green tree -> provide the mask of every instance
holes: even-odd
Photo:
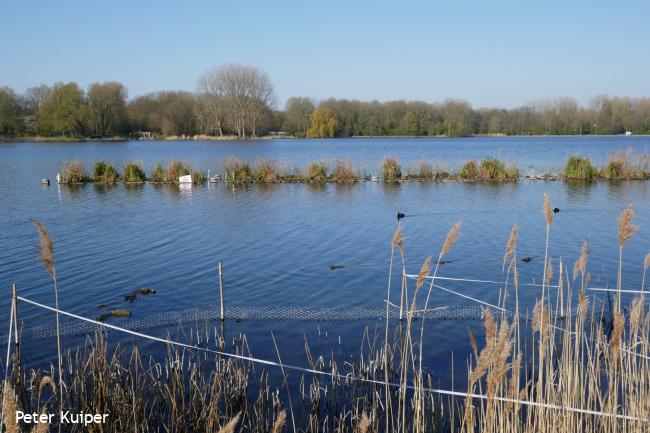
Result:
[[[67,134],[78,135],[83,133],[89,116],[89,110],[85,100],[83,92],[76,83],[72,82],[67,84],[56,84],[53,88],[49,96],[43,101],[38,110],[39,128],[44,134]]]
[[[336,130],[338,126],[338,122],[334,113],[330,108],[319,108],[314,111],[311,116],[311,126],[307,132],[307,137],[312,138],[333,138]]]
[[[20,114],[20,106],[18,97],[10,87],[0,87],[0,135],[12,135],[18,133],[21,127]]]

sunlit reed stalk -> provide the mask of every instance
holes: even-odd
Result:
[[[398,223],[397,228],[393,235],[391,242],[391,254],[390,259],[386,304],[386,318],[385,329],[384,352],[385,387],[386,407],[386,433],[389,433],[389,426],[391,425],[390,412],[391,405],[390,402],[390,396],[388,382],[389,382],[388,353],[389,350],[388,343],[389,317],[390,309],[392,274],[395,249],[398,248],[403,258],[404,247],[403,242],[404,240],[401,229],[401,224]],[[400,320],[402,319],[403,287],[402,285],[402,293],[400,299]]]
[[[53,243],[48,233],[43,224],[33,219],[32,222],[36,227],[39,233],[40,241],[40,246],[38,256],[43,265],[50,275],[53,281],[55,298],[56,318],[57,357],[58,365],[58,382],[60,409],[61,411],[63,407],[63,385],[62,387],[63,376],[60,334],[59,302],[58,293],[58,286],[54,261],[53,248]],[[59,432],[61,429],[61,423],[59,423]]]
[[[550,234],[551,226],[554,218],[554,214],[551,205],[550,196],[545,192],[544,197],[543,214],[545,218],[546,224],[546,234],[545,249],[543,278],[542,289],[542,300],[544,300],[545,292],[546,280],[548,261],[548,255]]]
[[[634,214],[634,209],[632,203],[619,215],[618,222],[618,234],[619,256],[617,283],[617,308],[620,308],[621,304],[622,276],[622,263],[623,247],[631,238],[637,230],[639,228],[631,224]]]
[[[645,282],[647,269],[650,267],[650,252],[648,252],[644,259],[643,269],[643,275],[642,280],[641,291],[645,291]]]

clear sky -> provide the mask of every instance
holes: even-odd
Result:
[[[212,66],[231,62],[253,64],[267,71],[274,83],[279,107],[291,96],[354,98],[365,100],[417,99],[432,102],[451,97],[465,99],[476,107],[493,106],[513,107],[536,100],[568,95],[585,104],[593,95],[650,96],[650,4],[647,0],[627,1],[473,1],[289,1],[206,1],[78,0],[56,1],[5,0],[0,8],[0,86],[7,85],[20,92],[31,86],[59,81],[76,81],[84,87],[95,81],[118,80],[128,87],[130,97],[162,89],[194,90],[198,76]]]

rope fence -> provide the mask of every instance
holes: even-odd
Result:
[[[241,355],[193,345],[145,334],[134,330],[124,328],[113,324],[102,322],[69,312],[61,309],[57,309],[17,295],[15,299],[45,310],[54,313],[87,323],[99,328],[109,329],[144,339],[191,350],[200,351],[220,356],[293,371],[344,380],[403,389],[416,390],[415,386],[376,380],[350,375],[345,375],[267,360],[250,356]],[[538,407],[609,418],[620,419],[629,421],[648,422],[648,419],[627,415],[591,410],[559,404],[542,403],[496,396],[492,397],[482,394],[455,391],[429,387],[420,389],[424,392],[454,397],[459,397],[483,400],[491,399],[497,401],[531,407]],[[13,319],[13,304],[9,327],[7,364],[9,360],[11,343],[11,334]]]

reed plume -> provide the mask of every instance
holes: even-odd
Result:
[[[403,254],[404,250],[404,246],[403,244],[404,238],[402,232],[401,224],[398,224],[396,231],[394,233],[391,243],[392,248],[399,248],[400,252]]]
[[[239,421],[241,414],[241,412],[239,412],[226,424],[221,428],[218,431],[218,433],[234,433],[236,427]]]
[[[33,219],[32,222],[36,227],[39,233],[40,241],[40,247],[38,251],[38,257],[52,278],[55,278],[55,273],[53,251],[53,244],[51,239],[48,233],[43,224]]]
[[[575,262],[573,270],[573,281],[575,281],[578,275],[582,275],[583,280],[584,279],[584,275],[586,271],[588,259],[588,256],[590,252],[589,240],[585,239],[581,248],[580,253],[579,259]]]
[[[638,229],[638,227],[631,224],[634,214],[634,209],[631,203],[620,215],[618,219],[618,242],[620,247],[623,247],[631,237],[635,234]]]
[[[455,243],[458,239],[460,235],[459,231],[462,223],[462,221],[459,221],[452,226],[447,236],[440,253],[440,257],[442,257],[448,253],[453,247]]]
[[[271,433],[280,433],[282,429],[286,423],[286,411],[282,410],[278,415],[274,424],[272,428]]]
[[[609,353],[610,369],[615,370],[617,361],[619,353],[620,353],[621,341],[625,325],[625,321],[623,315],[620,311],[615,311],[614,314],[613,327],[611,336],[609,344]]]
[[[551,206],[550,196],[546,193],[544,195],[544,199],[543,214],[544,214],[547,226],[550,226],[552,223],[554,218],[554,214],[553,210]]]
[[[357,427],[357,433],[367,433],[368,430],[370,425],[370,420],[365,412],[362,415],[361,419]]]
[[[617,308],[620,308],[622,284],[622,261],[623,247],[631,238],[638,229],[639,228],[631,224],[634,214],[634,209],[632,203],[619,215],[618,222],[618,233],[619,255],[619,262],[617,284]]]
[[[430,271],[430,263],[433,257],[429,256],[428,256],[422,266],[418,274],[416,286],[416,292],[419,291],[423,284]]]
[[[505,265],[508,260],[514,256],[517,241],[518,237],[518,225],[514,224],[511,231],[506,247],[505,254],[504,252],[502,271],[505,269]]]
[[[56,322],[57,352],[58,369],[59,411],[63,411],[63,394],[62,389],[63,373],[60,334],[59,300],[58,295],[58,285],[56,275],[56,269],[54,264],[53,245],[52,241],[44,225],[36,220],[32,219],[32,222],[36,227],[39,233],[40,241],[40,247],[38,257],[52,278],[54,287],[56,314],[55,312]],[[59,422],[59,433],[61,429],[61,425]]]

